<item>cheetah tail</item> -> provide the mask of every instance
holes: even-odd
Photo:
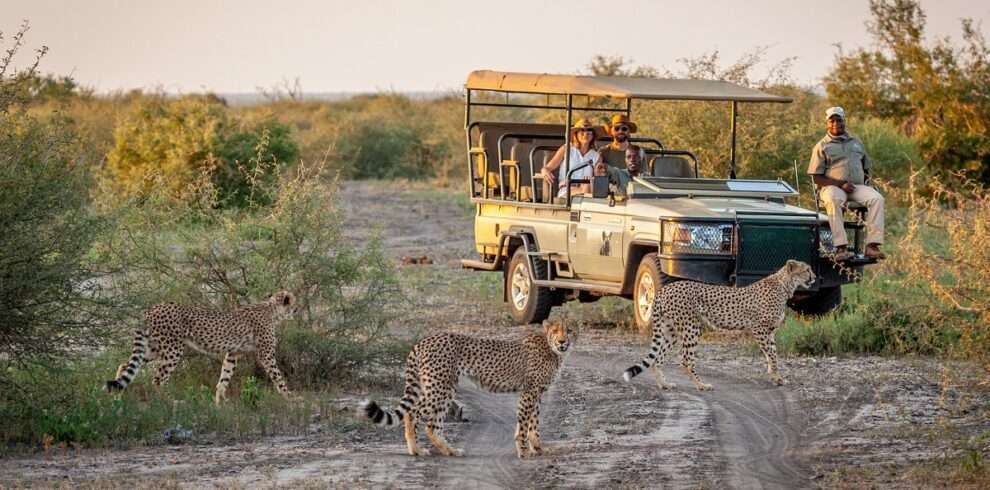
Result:
[[[666,351],[667,347],[660,344],[668,342],[661,327],[664,320],[661,313],[660,306],[660,297],[658,293],[657,298],[653,306],[653,311],[651,317],[651,322],[653,326],[651,346],[651,351],[638,363],[626,369],[623,373],[623,380],[631,383],[631,379],[650,367],[657,361],[658,353],[662,349]]]
[[[415,351],[407,358],[406,375],[406,384],[403,398],[399,401],[399,406],[394,410],[389,410],[381,407],[374,401],[366,401],[361,404],[360,408],[371,421],[382,426],[394,426],[399,425],[407,413],[411,413],[418,403],[421,394],[419,380],[418,366]]]
[[[148,340],[143,331],[137,330],[135,333],[134,347],[129,362],[125,365],[121,365],[114,380],[107,381],[105,389],[110,392],[122,390],[126,388],[134,379],[145,360],[146,354],[148,351]]]

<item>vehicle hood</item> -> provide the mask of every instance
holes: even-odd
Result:
[[[650,218],[684,217],[689,218],[724,218],[731,222],[740,214],[750,217],[754,215],[763,215],[770,219],[792,219],[799,216],[805,219],[815,214],[814,210],[809,210],[779,202],[756,198],[728,197],[683,197],[655,199],[634,199],[629,202],[628,215]],[[824,215],[819,215],[819,219],[825,219]]]

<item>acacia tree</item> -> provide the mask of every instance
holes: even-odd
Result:
[[[824,80],[828,98],[855,113],[892,119],[919,144],[923,157],[930,162],[934,170],[944,173],[962,171],[986,184],[990,183],[990,58],[990,52],[981,31],[968,18],[962,21],[962,47],[955,47],[945,38],[926,45],[924,33],[925,14],[916,0],[871,0],[870,8],[873,19],[866,24],[877,45],[872,49],[858,49],[848,54],[840,52],[831,71]]]
[[[0,63],[0,231],[0,320],[0,386],[10,382],[8,364],[43,363],[48,365],[97,345],[114,319],[101,292],[98,273],[88,267],[87,254],[106,226],[105,219],[90,212],[89,197],[90,177],[86,168],[75,160],[78,142],[70,125],[56,114],[34,115],[27,109],[31,92],[26,84],[35,79],[38,63],[46,50],[40,49],[34,64],[20,71],[14,70],[12,62],[29,27],[25,23],[12,39],[13,43]]]

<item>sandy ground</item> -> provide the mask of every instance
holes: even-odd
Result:
[[[708,392],[696,391],[671,361],[664,368],[669,378],[678,388],[661,392],[648,371],[627,384],[621,380],[622,371],[646,353],[647,340],[617,325],[616,314],[629,311],[608,301],[587,305],[568,305],[563,309],[582,332],[558,380],[544,397],[540,428],[549,455],[519,461],[513,449],[516,395],[491,395],[464,381],[457,392],[467,421],[447,424],[447,439],[467,453],[463,458],[407,457],[401,431],[378,428],[356,420],[354,406],[368,395],[394,405],[402,387],[388,393],[347,393],[333,401],[342,420],[328,426],[315,421],[306,436],[261,438],[229,445],[196,438],[186,445],[141,447],[128,450],[81,450],[0,459],[0,485],[130,486],[136,481],[148,486],[167,484],[191,487],[286,487],[613,488],[718,488],[915,487],[904,471],[916,463],[938,461],[962,437],[987,429],[990,393],[959,388],[958,367],[927,359],[783,357],[781,369],[789,384],[779,388],[767,380],[762,358],[747,339],[711,335],[699,350],[699,374],[716,388]],[[434,265],[401,267],[410,310],[397,320],[396,329],[416,323],[418,331],[449,330],[499,337],[521,337],[532,329],[513,325],[502,304],[496,278],[458,268],[458,258],[473,257],[471,212],[446,193],[421,186],[347,182],[342,189],[349,224],[374,224],[392,257],[430,255]],[[365,229],[349,236],[356,243],[369,239],[377,232]]]

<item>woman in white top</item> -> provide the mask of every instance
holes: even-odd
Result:
[[[571,175],[571,179],[591,179],[593,175],[593,167],[599,156],[595,146],[596,131],[594,126],[587,119],[577,119],[570,132],[570,144],[561,146],[540,172],[544,180],[552,189],[555,182],[558,182],[558,197],[566,197],[567,190],[566,186],[567,176],[564,166],[566,151],[570,150],[570,169],[575,169],[584,166]],[[590,184],[573,184],[571,194],[590,193]]]

